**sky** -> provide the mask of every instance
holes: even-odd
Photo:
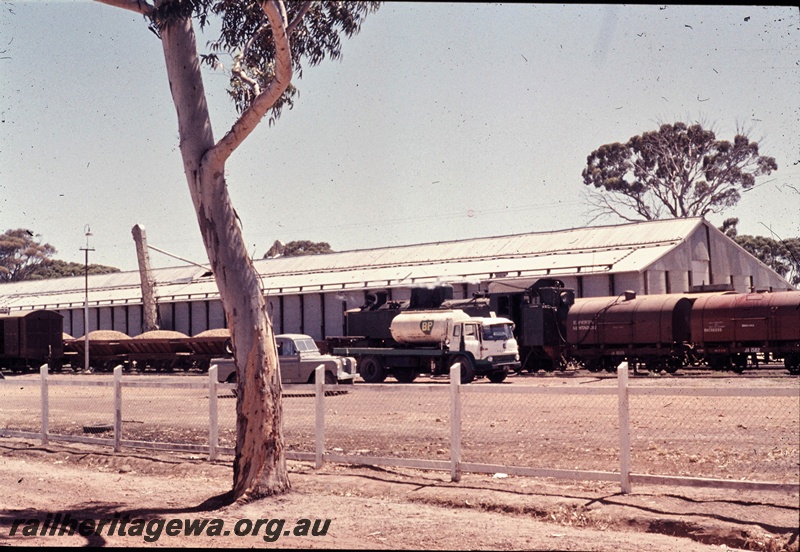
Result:
[[[591,209],[581,175],[588,155],[600,146],[657,129],[662,123],[698,122],[728,141],[742,128],[780,167],[743,195],[737,207],[707,218],[718,227],[726,217],[738,217],[740,234],[800,237],[800,11],[797,7],[738,6],[392,3],[367,16],[360,33],[344,41],[342,58],[304,69],[295,106],[270,127],[265,120],[227,162],[227,183],[251,254],[260,259],[276,240],[324,241],[341,251],[586,227]],[[89,1],[4,1],[0,3],[0,231],[25,227],[56,248],[55,259],[84,263],[88,227],[89,262],[135,271],[138,266],[131,228],[143,225],[150,245],[197,264],[207,262],[181,163],[175,108],[171,100],[160,43],[143,18],[131,12]],[[204,76],[217,139],[228,130],[237,116],[225,89],[227,76],[209,71]],[[153,268],[187,264],[163,253],[149,252]],[[622,221],[606,217],[592,224],[615,224]],[[215,37],[203,35],[200,45]]]

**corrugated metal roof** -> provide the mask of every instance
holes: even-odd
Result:
[[[254,265],[261,275],[265,291],[270,294],[293,293],[374,287],[406,286],[437,281],[472,282],[508,275],[518,276],[555,275],[623,272],[641,270],[679,244],[703,222],[701,218],[691,218],[573,229],[341,252],[319,255],[254,260]],[[84,305],[84,277],[2,284],[0,288],[0,305],[12,308],[65,308]],[[214,278],[203,277],[204,269],[192,265],[153,270],[156,294],[160,301],[181,300],[190,296],[216,298],[218,294]],[[141,301],[140,277],[138,271],[89,276],[90,305],[137,303]]]

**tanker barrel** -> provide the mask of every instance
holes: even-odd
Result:
[[[448,336],[448,332],[453,324],[471,318],[467,314],[459,310],[451,311],[411,311],[399,314],[392,320],[390,328],[392,338],[397,342],[403,344],[434,345],[443,342]]]

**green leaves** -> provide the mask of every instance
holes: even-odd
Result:
[[[739,245],[790,282],[794,286],[800,285],[800,238],[778,239],[761,236],[739,235],[736,228],[739,221],[737,218],[730,218],[725,220],[719,230],[732,239]]]
[[[601,214],[615,214],[627,220],[648,220],[702,216],[719,212],[738,203],[741,191],[753,188],[758,176],[767,175],[778,168],[774,158],[759,155],[758,143],[750,141],[745,134],[738,134],[733,141],[717,140],[713,131],[705,129],[700,124],[688,125],[679,121],[674,124],[664,124],[658,130],[631,137],[626,144],[614,143],[601,146],[587,157],[587,165],[582,174],[585,185],[599,189]]]
[[[308,240],[298,240],[289,242],[284,245],[277,240],[273,246],[262,258],[272,258],[281,256],[285,257],[333,253],[330,244],[326,242],[312,242]]]
[[[4,282],[22,280],[31,269],[45,260],[57,251],[51,244],[42,244],[37,241],[33,232],[25,229],[10,229],[0,236],[0,282]]]
[[[229,92],[240,114],[250,105],[259,88],[263,89],[272,77],[275,58],[275,44],[263,10],[258,2],[242,2],[238,0],[218,0],[213,2],[196,0],[203,8],[196,11],[197,15],[212,13],[220,18],[221,30],[218,38],[209,44],[210,54],[201,56],[203,63],[214,68],[220,67],[219,61],[223,54],[231,58]],[[325,1],[321,2],[286,2],[287,24],[291,30],[290,40],[293,69],[297,78],[301,78],[304,65],[316,65],[328,58],[338,60],[341,56],[341,36],[349,37],[358,32],[367,14],[377,10],[381,2],[348,2]],[[278,119],[284,107],[291,108],[298,90],[291,85],[272,109],[270,123]]]
[[[80,263],[69,263],[64,261],[51,259],[52,255],[57,252],[53,246],[47,243],[43,244],[39,241],[40,236],[26,229],[10,229],[0,236],[0,283],[5,282],[54,278],[83,275],[85,271],[85,265]],[[89,274],[120,272],[118,268],[96,265],[89,265]]]

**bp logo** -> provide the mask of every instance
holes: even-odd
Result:
[[[430,320],[422,320],[420,323],[420,328],[422,332],[426,335],[430,335],[432,331],[434,325],[434,321]]]

